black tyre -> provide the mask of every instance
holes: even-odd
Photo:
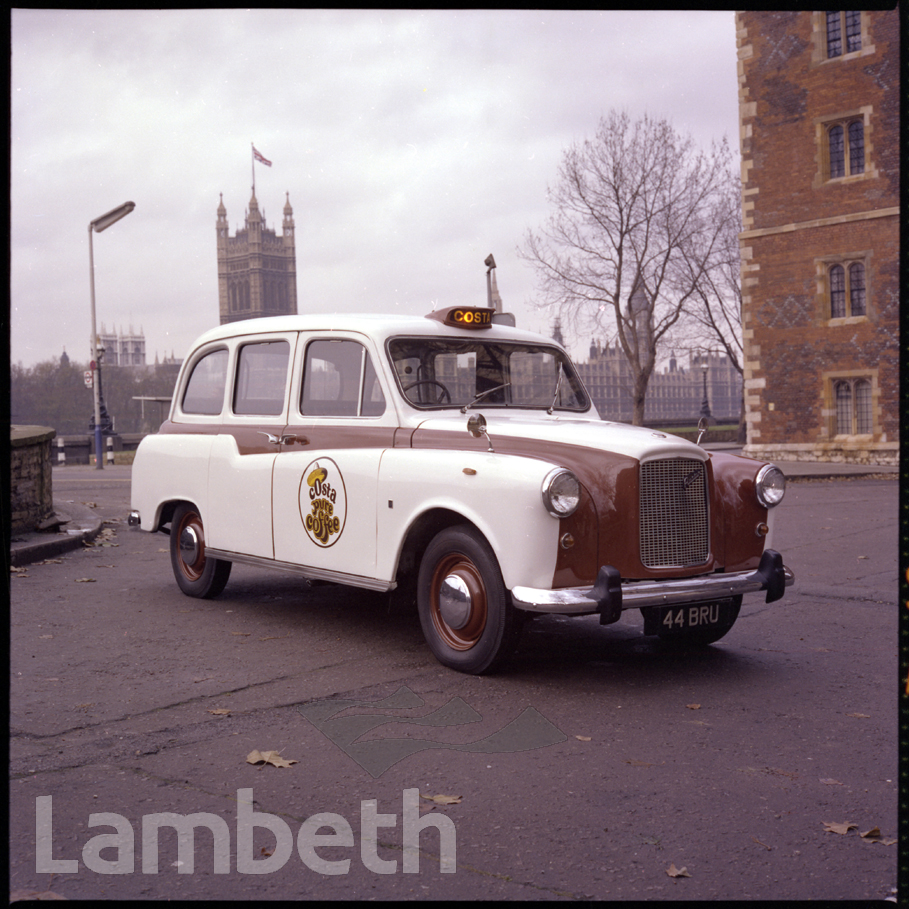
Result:
[[[232,562],[206,557],[204,529],[201,517],[195,506],[183,502],[176,509],[171,523],[170,550],[172,565],[177,584],[186,595],[201,598],[213,598],[222,592],[229,578]]]
[[[733,599],[728,609],[726,621],[721,624],[712,625],[704,628],[689,628],[676,632],[659,633],[660,639],[674,644],[698,646],[705,646],[714,643],[722,638],[730,631],[738,617],[742,602],[742,597],[738,596]]]
[[[494,554],[485,539],[472,526],[460,525],[442,531],[430,543],[420,565],[417,588],[418,611],[424,636],[430,648],[439,661],[450,668],[466,673],[481,674],[494,670],[509,656],[515,645],[521,625],[517,612],[513,607]]]

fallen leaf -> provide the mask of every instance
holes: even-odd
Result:
[[[700,709],[701,705],[699,704],[689,704],[685,706],[689,709],[695,710]]]
[[[870,718],[870,716],[862,713],[850,713],[846,716],[854,718]]]
[[[819,780],[822,784],[831,785],[844,785],[840,782],[832,778],[823,778]]]
[[[671,862],[669,869],[666,870],[667,875],[674,878],[683,877],[691,877],[684,865],[680,870]]]
[[[881,833],[879,828],[876,826],[865,833],[860,834],[861,838],[866,842],[873,843],[879,843],[883,845],[894,845],[899,841],[895,838],[884,838]]]
[[[450,804],[458,804],[463,800],[461,795],[454,796],[440,794],[432,796],[425,795],[421,793],[419,798],[439,804],[447,805]]]
[[[859,556],[858,559],[861,560],[866,560],[870,558],[866,556],[865,556]]]
[[[40,634],[39,639],[51,639],[55,636],[51,634],[47,634],[45,635],[41,635]]]
[[[231,712],[229,709],[223,708],[209,709],[208,711],[210,714],[218,716],[229,716]]]
[[[75,580],[76,583],[86,583],[95,582],[96,579],[92,578],[80,578]]]
[[[848,822],[839,823],[829,822],[822,822],[826,832],[833,832],[842,835],[846,834],[853,829],[857,829],[856,825]]]
[[[592,740],[591,737],[586,736],[576,735],[575,738],[580,741],[588,742]]]
[[[23,573],[27,572],[28,568],[27,567],[11,566],[10,571],[14,573]]]
[[[279,752],[275,751],[271,751],[261,752],[255,749],[246,758],[247,763],[253,764],[266,763],[281,768],[289,767],[299,762],[295,760],[287,760],[281,757]]]
[[[250,636],[251,634],[252,633],[236,632],[231,632],[232,635],[237,636]]]

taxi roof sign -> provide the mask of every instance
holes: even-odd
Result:
[[[455,306],[429,313],[426,317],[436,320],[453,327],[472,329],[486,329],[491,327],[494,323],[493,317],[496,313],[495,309],[489,308]]]

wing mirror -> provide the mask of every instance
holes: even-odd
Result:
[[[696,443],[699,445],[703,436],[709,428],[709,423],[708,419],[703,415],[699,420],[697,425],[698,431],[698,435]]]
[[[487,423],[485,417],[481,414],[475,413],[471,414],[467,422],[467,431],[475,438],[480,438],[485,436],[489,445],[488,451],[494,451],[487,429]]]

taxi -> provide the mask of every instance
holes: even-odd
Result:
[[[549,339],[515,328],[513,317],[488,308],[454,307],[419,317],[365,315],[283,316],[228,323],[201,335],[181,367],[168,420],[141,442],[133,464],[130,525],[142,531],[169,533],[173,575],[185,595],[208,598],[223,591],[234,563],[274,567],[306,579],[415,596],[424,637],[437,660],[458,671],[479,674],[497,669],[514,650],[525,619],[536,614],[597,615],[602,624],[615,623],[628,608],[642,610],[645,634],[702,644],[712,644],[733,628],[744,594],[762,593],[769,603],[782,597],[794,576],[771,545],[774,511],[786,492],[784,474],[774,465],[713,451],[661,432],[600,419],[566,351]]]

